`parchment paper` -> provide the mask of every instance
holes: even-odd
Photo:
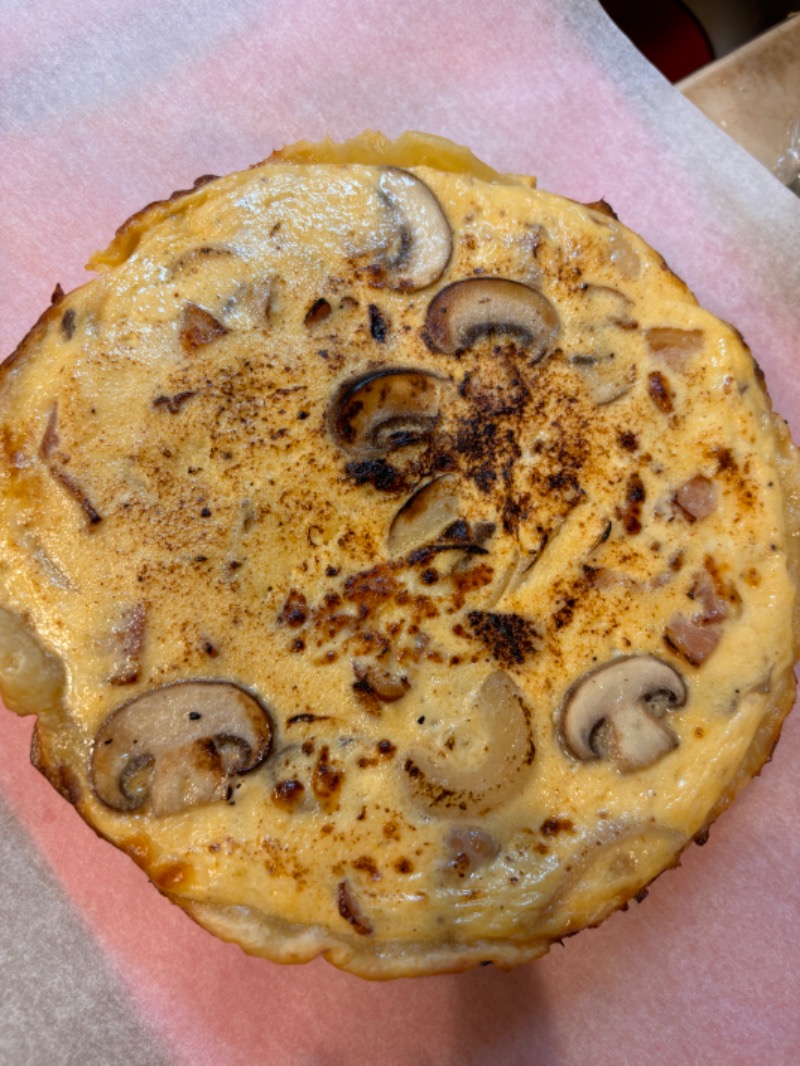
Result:
[[[204,174],[244,167],[297,138],[346,137],[372,126],[392,135],[416,127],[460,140],[499,170],[537,173],[542,186],[585,201],[603,197],[659,250],[705,305],[741,328],[765,371],[776,405],[800,436],[800,393],[795,370],[800,332],[800,202],[667,84],[610,24],[593,0],[462,0],[458,5],[426,0],[245,0],[137,3],[132,0],[0,0],[0,354],[9,353],[46,305],[57,280],[67,289],[83,281],[82,264],[131,212]],[[10,1063],[292,1064],[375,1064],[794,1063],[800,1046],[800,786],[800,716],[790,717],[772,763],[714,828],[706,848],[689,850],[680,869],[658,879],[646,901],[509,975],[492,970],[373,986],[319,963],[282,969],[216,941],[160,897],[128,859],[100,841],[28,765],[29,722],[0,713],[0,921],[0,1061]]]

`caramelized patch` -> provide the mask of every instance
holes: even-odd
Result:
[[[673,408],[672,393],[666,378],[660,371],[653,371],[648,376],[648,393],[654,405],[662,412],[667,414],[672,412]]]
[[[279,781],[275,786],[272,793],[273,802],[278,806],[288,810],[294,809],[297,803],[301,800],[304,793],[304,785],[299,781],[292,779]]]
[[[228,329],[207,311],[194,304],[187,304],[182,315],[180,331],[180,342],[185,354],[192,355],[202,348],[227,334]]]
[[[360,935],[366,936],[373,934],[373,926],[359,911],[351,895],[347,881],[341,881],[337,887],[337,905],[339,913],[353,928]]]
[[[372,484],[378,491],[387,492],[398,492],[405,488],[406,483],[402,473],[384,459],[371,459],[367,460],[347,462],[345,469],[347,476],[357,486]]]
[[[297,628],[305,624],[308,616],[308,607],[306,598],[302,593],[295,589],[291,589],[279,617],[280,621],[292,628]]]
[[[158,887],[167,892],[186,888],[192,882],[194,870],[187,862],[176,862],[163,866],[158,866],[150,869],[149,876]]]
[[[635,471],[628,479],[626,490],[625,508],[617,513],[626,532],[630,535],[635,535],[641,532],[642,526],[641,520],[642,506],[646,498],[646,491],[640,475]]]
[[[493,657],[503,665],[521,664],[536,651],[535,642],[539,635],[533,623],[515,614],[508,614],[479,611],[472,611],[467,616],[472,632],[489,650]]]
[[[321,749],[312,776],[311,785],[315,796],[328,813],[339,808],[339,795],[344,779],[344,773],[331,761],[329,747],[325,744]]]

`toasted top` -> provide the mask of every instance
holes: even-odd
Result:
[[[757,367],[737,332],[701,308],[663,261],[601,202],[587,207],[536,189],[532,179],[500,176],[450,144],[412,134],[394,144],[372,135],[344,146],[303,146],[140,211],[92,261],[101,275],[55,303],[0,372],[0,685],[13,709],[39,714],[35,760],[96,829],[132,854],[161,888],[216,931],[276,960],[299,961],[322,951],[336,964],[373,977],[435,971],[492,959],[506,966],[542,953],[551,940],[601,919],[669,865],[761,763],[791,702],[797,549],[786,496],[796,483],[796,455],[770,407]]]

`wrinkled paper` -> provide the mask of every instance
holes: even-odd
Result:
[[[707,307],[740,327],[763,368],[776,405],[800,439],[800,393],[796,370],[800,332],[800,201],[665,82],[614,28],[593,0],[465,0],[457,5],[429,0],[226,0],[137,4],[127,0],[6,0],[0,7],[0,294],[0,353],[9,353],[45,307],[57,280],[66,290],[85,280],[82,265],[130,213],[205,174],[241,168],[300,138],[348,137],[370,126],[393,136],[409,128],[439,133],[466,144],[498,170],[538,174],[540,186],[585,201],[604,198],[663,255]],[[20,1066],[45,1062],[103,1066],[111,1062],[195,1064],[468,1064],[789,1062],[800,1043],[800,896],[796,885],[800,863],[800,716],[790,718],[772,763],[714,828],[704,850],[689,849],[679,870],[660,877],[646,901],[509,975],[495,970],[380,984],[365,983],[318,961],[300,968],[280,968],[213,939],[157,893],[129,859],[98,839],[27,763],[31,722],[0,714],[0,820],[3,935],[0,939],[0,1060]]]

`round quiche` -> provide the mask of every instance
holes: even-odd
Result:
[[[32,761],[98,832],[131,855],[161,890],[210,931],[280,963],[318,956],[364,977],[386,978],[523,962],[637,897],[709,824],[767,759],[795,695],[798,459],[783,422],[773,414],[759,370],[737,331],[701,308],[656,252],[620,223],[607,203],[581,204],[538,190],[533,179],[502,175],[442,139],[410,134],[393,143],[371,133],[346,144],[297,145],[240,174],[210,179],[134,215],[91,263],[98,277],[54,302],[0,371],[0,687],[10,709],[36,715]]]

